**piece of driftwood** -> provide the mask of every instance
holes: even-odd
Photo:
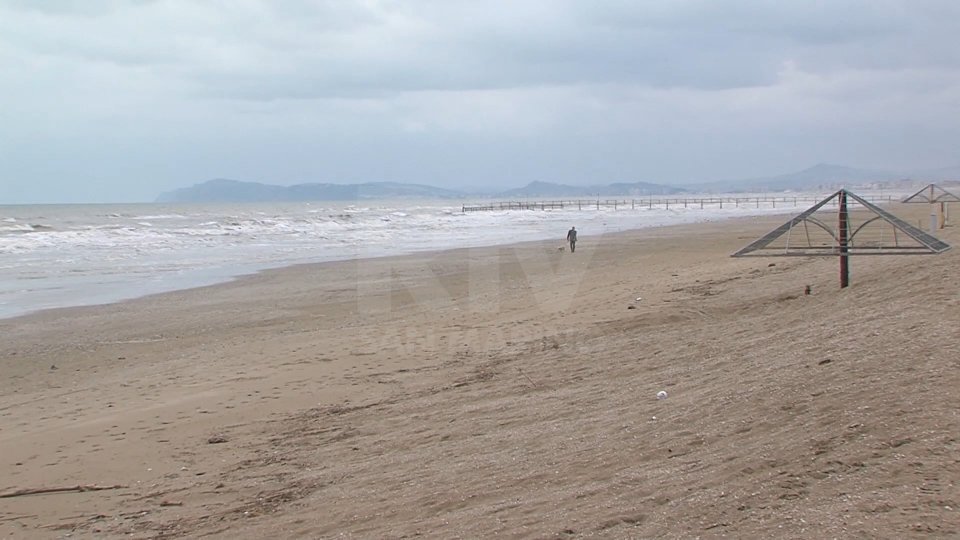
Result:
[[[34,518],[39,517],[36,515],[13,515],[15,516],[0,517],[0,522],[13,521],[24,519]]]
[[[112,485],[108,486],[92,485],[76,485],[76,486],[41,488],[35,488],[23,489],[7,493],[0,493],[0,498],[10,498],[24,496],[43,494],[96,491],[119,489],[129,487],[124,485]]]

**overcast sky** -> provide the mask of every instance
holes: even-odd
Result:
[[[0,0],[0,203],[150,201],[161,192],[219,177],[275,183],[393,181],[426,183],[446,187],[517,186],[536,180],[581,184],[633,181],[676,183],[769,175],[795,171],[822,161],[876,169],[910,170],[960,165],[960,2],[953,0],[656,0],[394,0],[125,0]]]

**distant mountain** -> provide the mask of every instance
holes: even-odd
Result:
[[[281,186],[224,179],[215,179],[188,187],[164,193],[157,198],[157,202],[250,202],[369,199],[406,197],[417,198],[463,198],[468,195],[464,192],[424,185],[386,182],[355,184],[351,185],[323,183],[311,183],[288,186]],[[526,187],[481,195],[504,198],[577,196],[582,197],[659,195],[683,192],[683,188],[641,182],[586,186],[575,186],[542,182],[531,182]]]
[[[163,193],[157,198],[157,202],[265,202],[327,200],[350,200],[407,197],[428,198],[460,198],[464,195],[457,191],[423,185],[386,182],[355,184],[306,183],[289,186],[281,186],[224,179],[216,179],[189,187]]]
[[[684,188],[643,182],[627,183],[616,183],[604,185],[577,186],[538,181],[535,181],[521,188],[512,189],[500,192],[493,196],[503,198],[534,197],[538,198],[571,196],[584,197],[607,196],[625,196],[662,195],[680,193],[686,191]]]
[[[505,199],[527,198],[600,197],[632,197],[675,194],[684,192],[727,193],[735,192],[826,191],[842,187],[852,187],[866,184],[893,183],[909,184],[960,180],[960,166],[908,173],[869,170],[829,164],[819,164],[798,172],[767,177],[733,180],[726,180],[675,186],[643,182],[623,182],[600,185],[579,186],[539,181],[532,182],[523,187],[496,192],[459,191],[425,185],[384,182],[353,184],[307,183],[290,186],[283,186],[223,179],[217,179],[161,194],[156,202],[253,202],[331,200],[354,200],[388,198],[444,198],[489,197]]]
[[[827,164],[819,164],[798,172],[768,177],[734,180],[730,180],[693,184],[686,187],[700,191],[715,192],[778,191],[827,190],[840,187],[871,183],[887,182],[905,178],[903,174],[854,168],[844,166]]]

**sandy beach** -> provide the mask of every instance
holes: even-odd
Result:
[[[729,258],[730,254],[787,219],[783,215],[581,237],[576,254],[559,250],[565,230],[558,231],[558,240],[293,267],[261,273],[224,284],[157,295],[116,304],[54,310],[0,321],[0,536],[15,538],[329,538],[479,538],[497,535],[510,538],[942,538],[960,535],[960,289],[957,247],[939,256],[861,257],[852,259],[852,287],[839,290],[836,258]],[[926,205],[899,205],[891,210],[917,224]],[[958,229],[950,226],[938,236],[955,246],[960,244]],[[18,495],[18,491],[60,488],[65,491]]]

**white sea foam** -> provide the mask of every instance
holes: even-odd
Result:
[[[583,237],[636,228],[708,221],[752,214],[794,212],[794,207],[743,206],[647,208],[594,208],[533,211],[499,211],[463,213],[447,201],[365,201],[359,204],[328,203],[224,205],[124,205],[0,206],[0,265],[0,316],[9,316],[45,308],[107,302],[156,292],[211,283],[264,268],[300,263],[371,257],[437,249],[478,246],[551,238],[563,239],[569,226],[575,225]]]

